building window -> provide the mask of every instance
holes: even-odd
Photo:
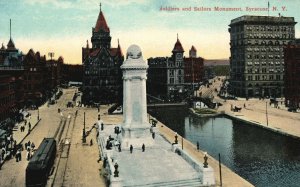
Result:
[[[280,80],[280,75],[276,75],[276,80]]]

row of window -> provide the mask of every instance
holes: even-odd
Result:
[[[284,55],[270,55],[272,54],[268,55],[257,55],[259,54],[252,55],[248,54],[247,57],[247,59],[283,59],[284,57]]]
[[[288,31],[289,32],[294,31],[294,30],[293,26],[246,26],[246,31],[267,31],[272,32],[270,31],[275,31],[280,32],[278,31],[284,32]]]
[[[284,64],[283,60],[282,62],[275,61],[277,62],[264,62],[266,61],[260,62],[255,61],[257,62],[248,61],[250,62],[247,62],[247,65],[261,65],[259,64],[266,66],[267,64],[270,65],[274,65],[279,66],[281,63],[283,65]]]
[[[258,47],[254,48],[249,47],[249,48],[246,49],[246,51],[250,52],[254,51],[252,52],[260,52],[258,51],[265,52],[279,52],[283,51],[283,48],[281,47],[269,47],[265,48],[267,47],[257,48]]]
[[[175,70],[171,69],[170,71],[169,69],[169,76],[174,76],[175,74]],[[178,71],[178,75],[182,75],[182,70],[179,69]]]
[[[176,61],[175,63],[171,61],[169,62],[168,63],[168,67],[182,67],[183,62],[181,61]]]
[[[275,75],[277,76],[273,75],[255,75],[253,76],[251,75],[247,77],[247,80],[251,80],[249,81],[253,80],[257,81],[264,80],[262,81],[267,80],[282,80],[282,76],[280,75]]]
[[[169,78],[169,84],[175,84],[175,79],[176,78],[173,77]],[[178,84],[184,83],[183,82],[183,78],[182,77],[178,77],[177,81],[178,79]]]
[[[282,73],[284,72],[284,68],[280,68],[282,69],[278,68],[277,69],[275,68],[268,68],[268,72],[266,68],[257,69],[255,68],[253,69],[251,68],[246,71],[249,73],[279,73],[283,72]]]
[[[249,46],[253,45],[260,46],[280,46],[288,44],[288,42],[286,41],[278,41],[278,40],[274,42],[273,41],[257,40],[251,40],[243,41],[245,40],[235,41],[237,40],[230,42],[230,45],[233,46],[247,45]]]

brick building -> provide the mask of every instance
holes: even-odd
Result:
[[[60,85],[61,85],[63,77],[62,70],[64,62],[63,56],[62,58],[61,56],[56,60],[52,60],[54,59],[48,60],[46,62],[46,79],[47,91],[45,92],[49,92],[46,94],[48,95],[52,93],[48,93],[57,89],[56,88]]]
[[[151,95],[158,97],[164,100],[179,101],[183,99],[188,96],[192,87],[193,82],[198,85],[202,81],[204,72],[203,58],[197,56],[197,51],[193,45],[190,51],[189,57],[183,57],[184,51],[181,42],[177,37],[177,40],[172,51],[172,57],[163,57],[149,58],[148,61],[149,69],[148,69],[147,92]]]
[[[284,52],[285,72],[284,80],[285,86],[285,90],[284,94],[285,98],[285,102],[286,106],[294,108],[300,108],[300,41],[298,40],[299,41],[290,44],[284,47]]]
[[[203,81],[204,69],[204,59],[201,57],[197,57],[197,51],[195,47],[193,46],[192,46],[189,52],[189,56],[190,57],[184,58],[184,82],[187,84],[198,84]]]
[[[279,97],[283,96],[284,82],[283,78],[284,74],[284,65],[283,46],[287,44],[295,39],[295,22],[293,17],[285,17],[281,16],[277,17],[269,16],[242,16],[232,20],[229,26],[230,38],[230,48],[231,52],[230,63],[230,92],[236,96],[247,97]]]
[[[39,105],[46,99],[47,81],[46,56],[41,56],[39,52],[34,52],[31,48],[25,56],[23,61],[24,69],[24,90],[26,102],[26,105],[29,106],[33,104],[35,105]]]
[[[102,102],[101,103],[121,102],[122,98],[122,73],[120,67],[124,59],[124,58],[119,42],[117,48],[111,48],[111,40],[110,31],[103,13],[101,8],[94,28],[92,28],[92,38],[91,36],[92,47],[90,48],[87,40],[86,48],[82,48],[83,79],[83,94],[82,99],[83,103],[90,104]]]

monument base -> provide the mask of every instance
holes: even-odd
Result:
[[[146,147],[150,147],[154,145],[154,141],[151,135],[150,130],[150,126],[142,125],[144,126],[138,125],[140,126],[129,126],[131,127],[123,126],[122,129],[122,134],[121,143],[122,149],[129,149],[130,147],[131,144],[135,150],[137,148],[142,148],[143,143]]]

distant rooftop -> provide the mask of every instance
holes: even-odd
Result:
[[[205,59],[204,62],[204,66],[212,66],[225,65],[229,65],[229,59]]]
[[[259,16],[249,15],[246,15],[239,17],[232,20],[230,25],[239,24],[237,23],[245,22],[249,23],[253,22],[270,23],[274,22],[279,23],[290,23],[295,24],[298,22],[295,22],[294,17],[275,16]]]

